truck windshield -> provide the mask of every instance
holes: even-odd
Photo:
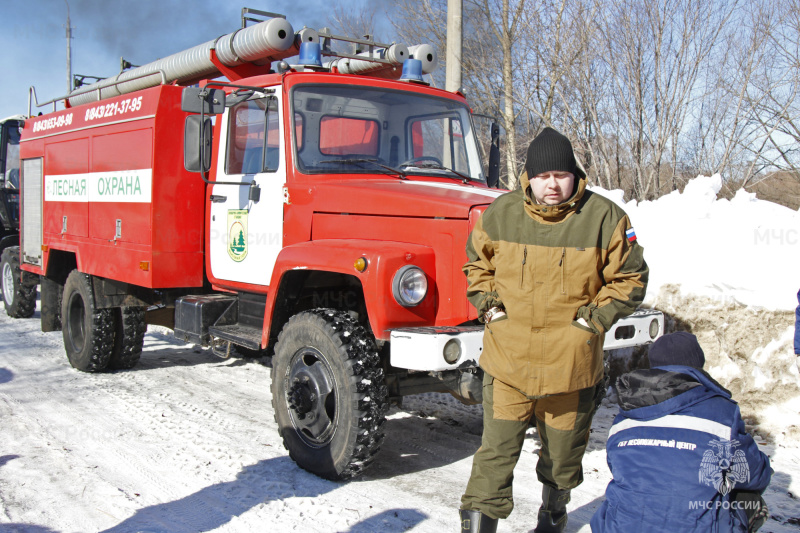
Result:
[[[294,143],[298,168],[305,173],[379,173],[399,176],[421,175],[468,180],[486,181],[468,108],[455,100],[407,92],[343,85],[301,85],[294,89],[292,98],[295,124]]]

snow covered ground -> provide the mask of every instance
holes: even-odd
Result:
[[[208,351],[182,344],[160,327],[149,329],[141,362],[134,370],[100,374],[82,374],[69,367],[59,333],[41,333],[37,313],[33,320],[11,320],[0,311],[0,532],[171,532],[219,531],[240,532],[445,532],[458,530],[457,508],[481,434],[481,407],[465,407],[446,395],[415,395],[389,413],[386,442],[375,464],[363,477],[345,484],[324,481],[296,467],[283,448],[272,416],[268,361],[217,358]],[[762,532],[800,532],[800,380],[791,347],[794,297],[800,284],[800,219],[796,212],[741,194],[731,202],[714,200],[718,178],[698,178],[684,191],[653,202],[626,205],[653,273],[647,303],[670,314],[670,327],[692,330],[706,350],[710,372],[733,391],[762,449],[770,456],[775,473],[765,496],[773,516]],[[584,465],[585,481],[573,494],[567,531],[589,532],[588,520],[601,501],[610,476],[605,460],[604,442],[617,407],[606,401],[597,415]],[[538,442],[532,429],[515,474],[515,512],[498,527],[501,532],[533,530],[542,489],[535,476]],[[614,191],[602,193],[620,200]]]

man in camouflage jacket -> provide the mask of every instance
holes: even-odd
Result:
[[[461,506],[462,531],[493,531],[499,518],[506,518],[513,508],[512,489],[513,470],[520,455],[527,428],[534,417],[542,448],[536,472],[543,485],[543,500],[536,532],[564,531],[569,491],[583,481],[581,462],[587,444],[598,393],[602,393],[604,333],[619,319],[632,313],[645,297],[648,268],[627,215],[614,203],[586,189],[586,176],[576,161],[568,138],[548,127],[530,143],[520,189],[497,198],[477,222],[467,242],[468,261],[463,268],[469,283],[467,294],[486,326],[480,363],[484,372],[484,428],[481,448],[475,454],[472,472]]]

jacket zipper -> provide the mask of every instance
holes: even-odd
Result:
[[[524,246],[523,253],[522,266],[521,270],[519,287],[523,289],[524,283],[524,279],[525,267],[527,259],[527,246]]]
[[[562,252],[561,257],[559,262],[559,266],[561,269],[561,293],[566,295],[565,286],[565,258],[566,248],[562,248]]]

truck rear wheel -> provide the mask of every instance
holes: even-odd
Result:
[[[145,314],[145,309],[140,306],[113,309],[115,331],[113,348],[109,361],[108,367],[112,369],[130,369],[136,366],[140,358],[143,346],[144,336],[146,331]]]
[[[280,333],[273,360],[271,385],[275,415],[284,444],[293,460],[304,469],[326,479],[341,480],[358,475],[372,462],[383,440],[387,395],[383,373],[373,339],[361,325],[346,312],[330,309],[316,309],[293,316]]]
[[[87,372],[96,372],[104,370],[108,365],[113,350],[115,333],[113,309],[95,309],[91,277],[74,269],[69,275],[65,283],[62,302],[62,332],[67,357],[74,368]]]
[[[0,259],[0,279],[5,310],[8,316],[12,318],[28,318],[33,316],[35,310],[37,289],[36,284],[29,279],[31,275],[27,275],[20,269],[19,258],[19,248],[15,246],[3,249]]]

